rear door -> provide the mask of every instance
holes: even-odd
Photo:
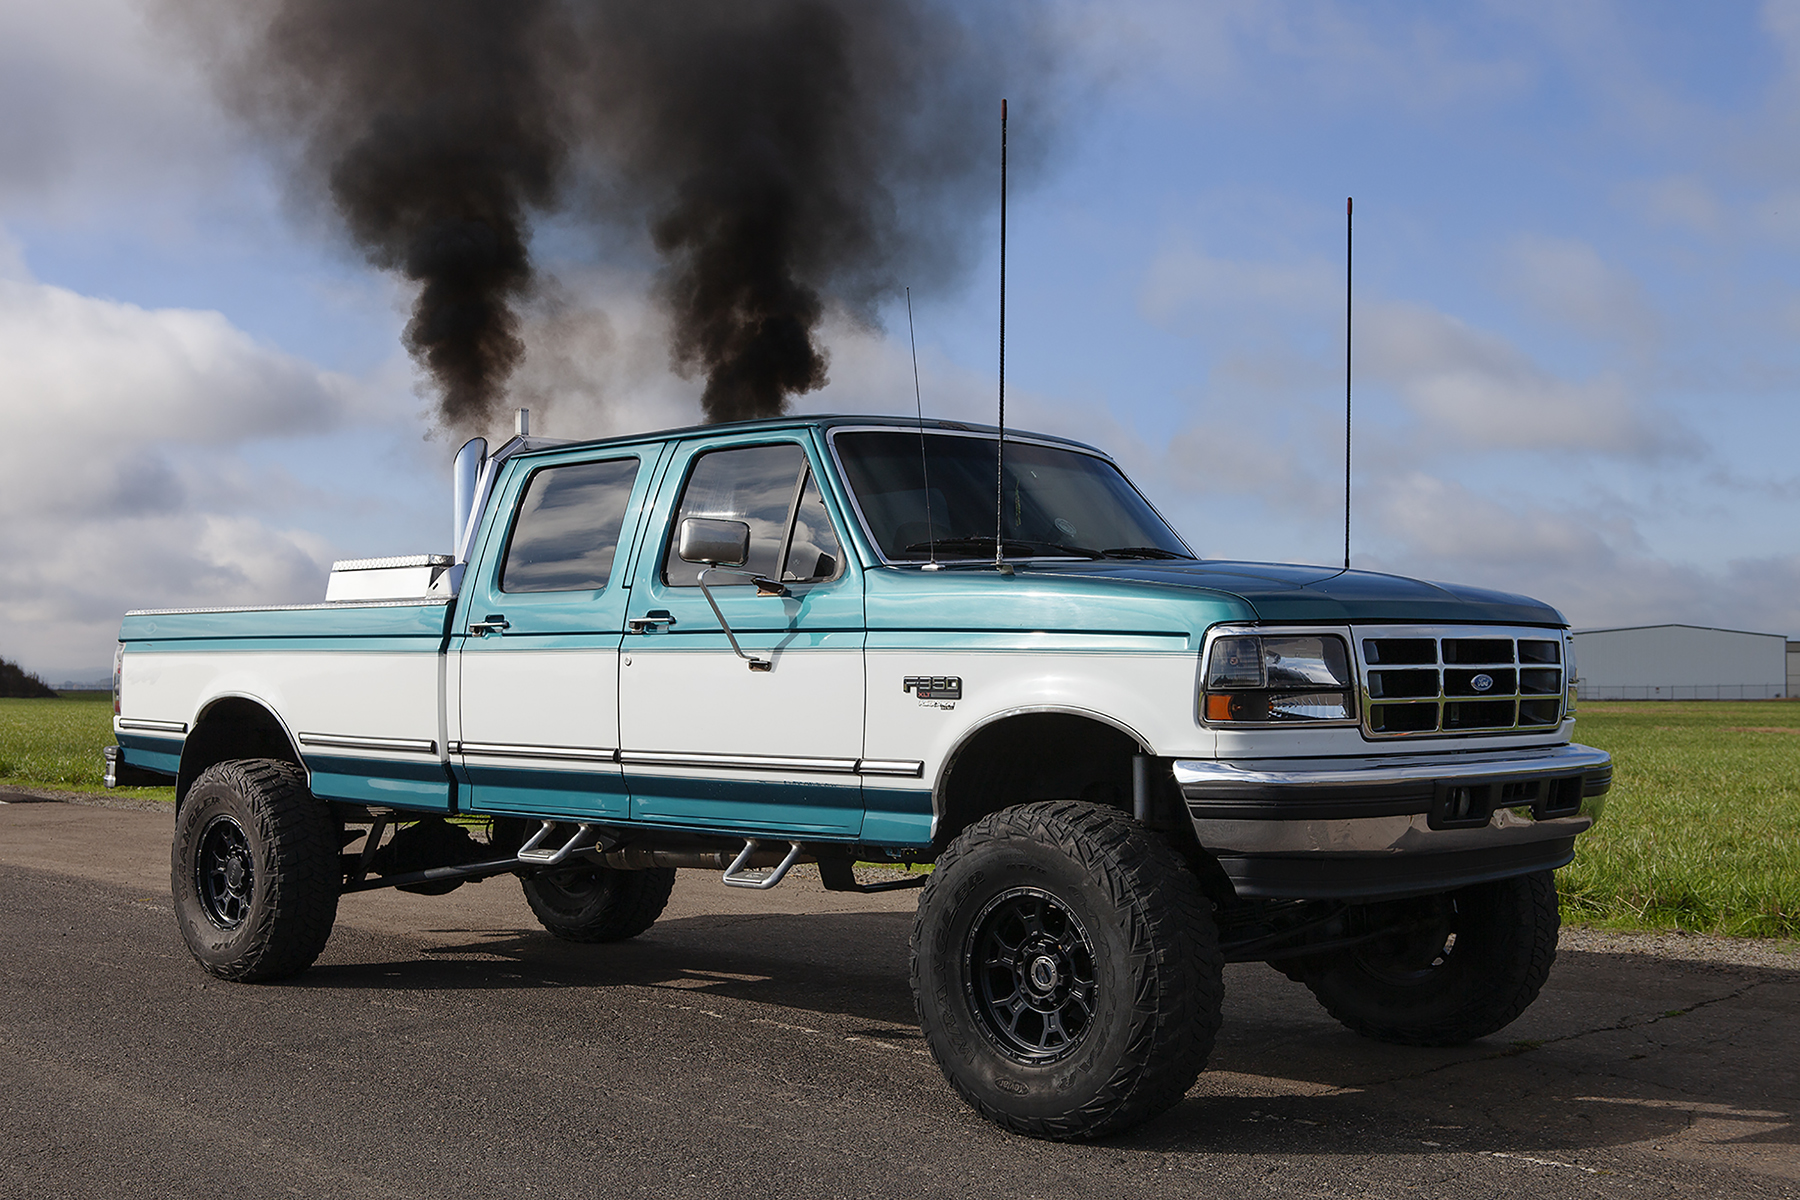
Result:
[[[509,476],[495,502],[510,519],[493,523],[465,588],[453,668],[461,672],[456,694],[460,735],[451,747],[473,811],[624,819],[628,805],[617,756],[619,648],[629,588],[623,575],[650,486],[655,448],[545,456]]]
[[[817,451],[804,430],[742,444],[742,438],[698,438],[676,445],[635,569],[620,671],[620,745],[633,819],[662,824],[853,837],[862,821],[863,615],[861,571],[845,550],[841,522],[819,487]],[[744,652],[767,661],[769,670],[754,670],[735,652],[699,585],[700,567],[680,561],[674,548],[679,522],[687,516],[744,521],[751,527],[751,554],[745,571],[783,582],[787,595],[766,597],[741,576],[708,577],[714,598]]]

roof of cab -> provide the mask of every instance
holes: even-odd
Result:
[[[560,441],[515,452],[520,455],[579,448],[635,444],[693,436],[729,433],[749,433],[810,427],[825,431],[845,426],[866,427],[872,426],[973,433],[993,435],[999,433],[996,426],[945,419],[871,415],[870,414],[808,414],[746,421],[696,425],[596,439]],[[1106,456],[1104,451],[1073,439],[1009,427],[1007,436],[1073,447]]]

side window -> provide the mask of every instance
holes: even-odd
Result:
[[[841,550],[828,516],[815,478],[809,471],[798,502],[781,580],[785,582],[802,582],[834,578],[837,573]]]
[[[757,575],[789,581],[809,581],[837,575],[840,548],[800,445],[788,443],[707,452],[696,459],[681,499],[664,562],[664,580],[672,586],[697,586],[701,566],[680,561],[675,548],[680,522],[690,516],[744,521],[751,526],[750,556],[743,569]]]
[[[547,467],[534,472],[528,481],[509,540],[500,578],[501,591],[516,593],[604,589],[607,584],[640,461],[633,458]]]

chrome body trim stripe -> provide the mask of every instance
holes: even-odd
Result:
[[[437,754],[437,743],[433,740],[386,738],[300,732],[297,736],[303,746],[316,747]]]
[[[186,722],[118,717],[115,720],[115,729],[130,730],[184,734],[189,730]]]
[[[923,777],[924,762],[918,760],[879,760],[863,759],[858,761],[856,769],[859,774],[916,778]]]
[[[456,597],[427,595],[418,597],[390,599],[361,599],[301,604],[275,605],[226,606],[203,608],[172,608],[129,610],[125,616],[206,615],[218,613],[289,612],[320,610],[340,610],[356,607],[382,608],[395,607],[442,607],[452,603]]]
[[[616,749],[602,748],[456,742],[450,745],[451,752],[467,756],[523,758],[572,761],[592,763],[612,763],[618,761],[619,753]]]
[[[1474,753],[1320,759],[1244,760],[1178,760],[1173,763],[1174,776],[1183,789],[1203,795],[1209,785],[1236,790],[1258,785],[1297,788],[1311,786],[1374,785],[1507,776],[1531,777],[1560,772],[1590,771],[1611,767],[1611,757],[1606,751],[1572,744],[1557,747]]]
[[[858,759],[775,756],[725,755],[693,753],[620,750],[618,759],[627,765],[686,767],[762,771],[788,771],[831,774],[857,774]]]

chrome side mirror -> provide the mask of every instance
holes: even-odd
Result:
[[[750,526],[744,521],[690,517],[680,523],[677,547],[678,558],[689,563],[710,565],[742,566],[749,558]]]
[[[749,555],[750,527],[746,522],[711,518],[686,518],[680,523],[676,552],[683,561],[707,566],[698,576],[698,584],[736,655],[746,661],[751,670],[766,672],[773,668],[770,660],[747,654],[741,647],[708,586],[708,578],[722,567],[739,567],[747,562]],[[777,595],[786,593],[780,584],[756,577],[748,577],[756,586],[758,595]],[[723,571],[728,575],[746,576],[745,572]],[[776,591],[766,591],[764,587],[773,587]]]

